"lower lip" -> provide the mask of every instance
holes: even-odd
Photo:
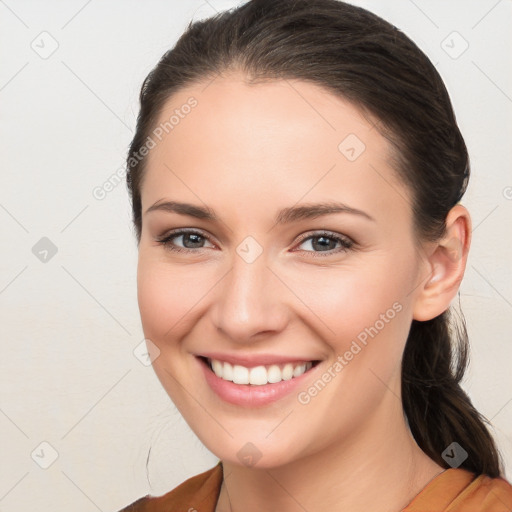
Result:
[[[242,385],[217,377],[204,360],[197,358],[202,369],[207,383],[211,388],[222,400],[235,405],[249,407],[257,407],[264,406],[279,400],[285,396],[289,395],[308,379],[312,371],[314,371],[318,365],[314,366],[303,374],[298,377],[294,377],[289,380],[284,380],[277,383],[271,383],[263,385]]]

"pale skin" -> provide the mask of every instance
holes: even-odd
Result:
[[[152,364],[160,382],[203,444],[223,461],[225,478],[216,510],[234,512],[320,510],[399,512],[443,469],[418,447],[405,422],[400,396],[400,363],[411,320],[429,320],[446,310],[457,293],[465,268],[471,235],[470,213],[458,204],[448,213],[446,236],[436,242],[418,242],[414,233],[410,191],[393,171],[390,144],[367,117],[347,101],[307,82],[275,80],[249,87],[241,73],[233,72],[212,82],[190,85],[170,97],[159,117],[163,122],[192,95],[199,103],[151,150],[142,191],[143,218],[138,267],[138,298],[144,333],[161,351]],[[195,355],[213,349],[226,353],[299,355],[307,360],[321,360],[301,390],[305,390],[322,375],[366,328],[373,325],[396,302],[402,308],[308,404],[300,404],[295,393],[265,407],[249,408],[223,402],[206,383]],[[274,221],[282,208],[335,200],[367,214],[337,213],[276,225]],[[220,219],[215,221],[159,210],[145,211],[157,202],[180,201],[212,209]],[[319,229],[354,241],[353,247],[343,251],[335,240],[324,250],[311,238],[299,239],[300,235],[318,236]],[[352,162],[337,148],[348,134],[355,134],[367,148]],[[173,252],[155,240],[178,228],[198,230],[204,239],[177,235],[171,243],[189,252]],[[250,264],[237,254],[237,247],[250,235],[262,248],[262,254]],[[243,465],[236,453],[250,441],[262,455],[254,466]]]

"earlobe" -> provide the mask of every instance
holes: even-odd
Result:
[[[436,317],[448,309],[452,300],[456,295],[464,274],[471,238],[471,222],[469,214],[466,208],[459,204],[451,209],[446,219],[446,229],[444,237],[434,244],[425,263],[428,270],[428,276],[423,279],[422,285],[418,287],[418,291],[413,310],[413,319],[420,321],[426,321]]]

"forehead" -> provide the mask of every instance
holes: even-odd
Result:
[[[232,74],[186,87],[169,98],[161,112],[152,136],[156,146],[150,151],[142,195],[143,208],[168,195],[180,194],[181,199],[203,199],[209,206],[212,198],[247,208],[251,201],[280,202],[284,207],[303,198],[306,202],[318,199],[343,200],[357,208],[365,200],[375,208],[394,203],[406,193],[390,163],[391,148],[388,142],[375,127],[374,122],[348,101],[315,84],[298,80],[275,80],[249,85],[241,74]]]
[[[345,99],[316,84],[299,80],[286,79],[261,81],[255,84],[249,84],[244,76],[238,73],[232,73],[226,76],[219,76],[211,80],[189,86],[180,90],[169,98],[161,110],[158,125],[166,132],[161,134],[169,143],[193,135],[205,143],[222,144],[223,140],[242,142],[241,150],[258,149],[258,155],[264,150],[275,150],[274,145],[262,146],[266,142],[277,140],[281,143],[286,142],[285,150],[291,147],[296,151],[309,150],[320,141],[324,142],[319,149],[337,148],[338,144],[349,132],[371,143],[373,150],[380,150],[382,154],[388,149],[386,142],[374,128],[374,122],[363,116],[362,111]]]

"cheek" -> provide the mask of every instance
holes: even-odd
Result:
[[[140,253],[138,262],[137,275],[137,295],[140,314],[145,336],[153,341],[158,345],[162,345],[166,339],[176,338],[186,327],[190,323],[190,319],[193,315],[193,309],[205,292],[201,286],[201,281],[198,277],[198,273],[192,274],[191,268],[176,268],[144,253]]]
[[[305,273],[288,273],[287,281],[296,294],[303,299],[309,310],[317,319],[315,324],[319,325],[319,319],[326,328],[322,330],[333,349],[340,353],[348,349],[352,340],[359,338],[363,343],[368,335],[368,330],[375,334],[374,326],[381,333],[391,333],[396,328],[400,333],[408,323],[408,316],[406,312],[409,306],[411,285],[413,273],[410,262],[403,261],[398,263],[399,272],[391,270],[394,265],[377,256],[373,258],[367,258],[364,265],[353,265],[338,269],[319,269]]]
[[[162,385],[177,407],[181,410],[187,403],[187,397],[179,383],[184,380],[184,375],[191,374],[190,370],[186,367],[181,353],[182,345],[179,341],[185,337],[193,328],[195,321],[194,315],[201,297],[206,292],[197,285],[198,278],[196,273],[195,281],[188,273],[192,271],[173,267],[159,257],[146,253],[140,250],[137,271],[137,295],[141,321],[145,338],[151,340],[159,349],[158,355],[152,362],[153,368]]]
[[[345,382],[350,381],[348,388],[355,392],[365,390],[369,397],[373,396],[376,401],[380,400],[383,392],[387,389],[383,382],[393,389],[396,384],[391,384],[397,376],[411,321],[411,297],[409,295],[413,273],[411,261],[389,261],[387,265],[375,265],[374,272],[369,265],[363,275],[354,275],[347,279],[346,285],[348,294],[342,294],[338,302],[339,319],[336,325],[337,332],[336,352],[344,358]]]

